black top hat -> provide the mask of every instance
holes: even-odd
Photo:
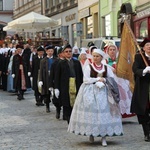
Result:
[[[144,47],[145,44],[149,42],[150,42],[150,38],[146,38],[143,40],[144,41],[140,43],[140,47]]]

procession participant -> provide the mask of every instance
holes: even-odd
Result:
[[[50,72],[50,86],[49,90],[50,90],[52,95],[52,99],[53,103],[56,108],[56,119],[59,119],[60,117],[61,106],[62,106],[61,102],[59,98],[56,98],[55,94],[54,93],[54,87],[55,79],[54,81],[55,77],[58,63],[63,60],[64,60],[64,53],[62,52],[63,48],[64,47],[60,47],[59,46],[57,55],[58,57],[54,63],[52,64]]]
[[[92,64],[87,65],[84,72],[84,81],[80,88],[80,89],[76,98],[75,102],[71,116],[70,121],[68,128],[68,132],[73,133],[77,135],[81,135],[88,136],[91,143],[94,142],[94,137],[102,137],[102,146],[107,146],[106,137],[107,136],[119,136],[123,134],[122,123],[121,116],[118,104],[119,100],[118,92],[117,87],[113,79],[114,75],[111,69],[102,64],[101,62],[104,56],[104,52],[102,50],[98,49],[94,49],[93,54],[92,52],[93,57],[93,61]],[[110,88],[108,83],[110,83],[107,81],[113,81],[111,89]],[[113,96],[112,91],[114,92],[115,90],[115,96]]]
[[[132,100],[131,105],[131,112],[137,114],[138,122],[142,125],[144,134],[144,139],[146,142],[150,142],[150,39],[146,37],[140,45],[142,48],[144,52],[142,54],[138,53],[135,55],[135,59],[132,67],[135,79],[135,83]],[[149,66],[146,66],[146,65],[144,61],[145,58],[145,60]],[[144,57],[144,59],[142,58]],[[142,56],[143,54],[143,57]]]
[[[16,48],[18,53],[13,57],[12,72],[12,76],[14,79],[14,88],[17,92],[18,97],[16,98],[19,100],[25,99],[24,98],[24,92],[28,89],[26,88],[30,88],[31,86],[30,80],[31,70],[29,59],[28,55],[25,52],[24,54],[23,46],[21,45],[17,45]]]
[[[79,60],[81,64],[83,72],[84,72],[85,69],[88,64],[89,66],[90,62],[88,58],[87,60],[87,57],[86,48],[82,47],[81,50],[81,52],[79,56]]]
[[[32,85],[32,89],[34,90],[34,94],[36,102],[36,105],[39,106],[44,106],[43,102],[42,104],[43,98],[43,97],[39,91],[38,87],[39,75],[40,67],[40,63],[44,56],[43,57],[45,50],[44,48],[40,46],[41,47],[39,47],[36,49],[37,53],[38,54],[34,56],[32,60],[32,64],[31,71],[32,69],[31,75],[33,79],[32,80],[33,84]],[[35,47],[34,48],[35,50]]]
[[[41,89],[41,92],[40,90],[42,97],[43,95],[44,101],[44,102],[46,105],[46,111],[47,113],[50,112],[50,101],[51,103],[50,96],[51,94],[49,90],[50,86],[49,83],[50,85],[50,71],[52,63],[57,59],[53,56],[54,50],[54,46],[50,45],[48,46],[46,46],[46,57],[43,58],[40,63],[40,69],[39,80],[39,84],[38,84]]]
[[[78,92],[79,88],[82,83],[83,79],[83,75],[81,65],[79,61],[75,59],[72,58],[72,48],[70,45],[66,45],[65,47],[64,45],[63,51],[65,59],[59,62],[57,67],[56,70],[55,80],[54,84],[55,90],[55,96],[60,99],[61,103],[62,103],[64,116],[67,120],[68,124],[69,122],[71,113],[74,102],[76,95]]]
[[[130,85],[128,80],[121,78],[116,76],[116,66],[118,59],[118,50],[116,46],[117,45],[109,44],[105,50],[107,58],[103,60],[103,63],[108,64],[114,73],[115,74],[114,78],[118,85],[120,98],[119,106],[121,111],[122,117],[125,118],[135,116],[135,114],[132,114],[130,111],[131,101],[132,97],[132,93],[130,89]]]
[[[33,59],[37,57],[37,49],[33,44],[31,47],[30,62],[31,67],[32,67],[32,63]]]
[[[80,54],[80,51],[78,47],[76,46],[75,45],[72,49],[72,55],[73,53],[72,57],[75,59],[79,59],[78,58]]]
[[[15,56],[17,54],[17,50],[16,49],[12,49],[14,50],[11,50],[11,54],[12,52],[8,66],[8,67],[7,71],[8,69],[7,73],[8,71],[7,84],[7,91],[10,92],[15,92],[15,88],[14,90],[13,85],[12,71],[12,66],[14,54]]]

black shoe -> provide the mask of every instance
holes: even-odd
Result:
[[[67,117],[63,115],[63,120],[67,120]]]
[[[22,100],[23,99],[22,95],[18,95],[17,99],[20,100]]]
[[[40,106],[44,106],[44,104],[40,102],[39,105]]]
[[[49,113],[50,111],[50,110],[47,106],[46,108],[46,112]]]
[[[40,106],[40,105],[37,101],[36,106]]]
[[[67,117],[67,122],[69,125],[70,119],[70,117]]]
[[[144,139],[146,142],[150,142],[150,138],[148,134],[147,136],[144,137]]]
[[[56,119],[59,119],[60,117],[60,111],[57,111],[56,109]]]

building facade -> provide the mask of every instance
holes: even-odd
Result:
[[[79,22],[81,22],[83,27],[83,31],[82,36],[83,39],[90,38],[95,38],[99,37],[99,30],[98,25],[99,27],[99,1],[97,0],[78,0],[78,8],[79,18]]]
[[[56,20],[59,22],[58,26],[51,28],[51,30],[50,31],[46,31],[49,36],[61,37],[63,40],[67,40],[72,46],[77,45],[77,37],[78,19],[78,5],[77,0],[44,0],[43,3],[43,13],[44,15]]]
[[[150,1],[148,0],[137,0],[137,5],[135,9],[136,9],[136,15],[133,21],[134,23],[134,35],[135,33],[136,38],[140,38],[149,37],[150,39]]]
[[[40,0],[14,0],[14,4],[13,7],[14,5],[13,14],[13,19],[16,19],[28,13],[33,11],[40,14],[42,13],[42,6],[41,8],[42,1]]]
[[[11,21],[12,20],[13,12],[13,1],[15,0],[9,0],[9,3],[6,2],[6,0],[0,0],[0,40],[3,40],[5,38],[6,34],[6,33],[7,32],[3,31],[3,27],[7,25],[7,23]]]
[[[136,0],[104,0],[100,0],[100,32],[100,36],[113,36],[120,37],[123,25],[123,21],[124,17],[128,17],[125,19],[127,19],[132,29],[134,28],[133,25],[133,19],[135,15],[135,8],[137,4]]]

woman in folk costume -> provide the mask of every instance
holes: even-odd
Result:
[[[106,136],[118,136],[123,135],[122,123],[120,110],[118,105],[118,101],[119,97],[117,86],[114,81],[112,77],[114,77],[114,75],[111,69],[105,65],[104,66],[101,62],[105,53],[102,50],[98,49],[94,49],[93,54],[92,52],[93,57],[93,61],[92,64],[88,65],[85,70],[84,75],[84,81],[80,88],[80,89],[76,98],[74,106],[72,112],[69,125],[68,128],[68,132],[75,133],[76,135],[80,135],[89,136],[89,138],[90,142],[94,142],[94,137],[102,137],[102,145],[107,147]],[[115,85],[112,89],[116,92],[117,97],[114,97],[110,89],[110,83]]]
[[[114,77],[114,78],[118,85],[120,97],[120,101],[119,104],[121,112],[123,118],[134,116],[136,115],[130,112],[130,108],[131,104],[132,93],[129,86],[129,81],[125,79],[121,78],[120,78],[115,75]],[[108,64],[114,73],[115,74],[116,74],[116,65],[118,57],[118,50],[116,46],[114,45],[108,45],[106,49],[106,53],[108,56],[109,57],[102,62]]]
[[[92,54],[93,50],[97,48],[96,46],[90,46],[87,54],[87,59],[88,59],[91,64],[92,62],[93,57]]]
[[[142,125],[145,138],[143,139],[147,142],[150,142],[150,38],[145,38],[143,42],[139,45],[143,48],[143,52],[141,56],[140,52],[135,55],[135,59],[132,68],[134,75],[135,79],[135,83],[132,100],[131,107],[131,112],[137,114],[138,122]],[[147,62],[148,66],[146,66],[146,62],[145,64],[146,61]],[[145,60],[145,62],[144,62],[144,58]]]
[[[81,52],[79,56],[79,60],[81,64],[83,72],[85,70],[86,66],[90,64],[89,60],[87,58],[86,48],[82,47],[81,50]]]
[[[74,59],[78,59],[79,55],[80,55],[80,51],[78,47],[76,46],[75,45],[72,49],[72,56]]]

